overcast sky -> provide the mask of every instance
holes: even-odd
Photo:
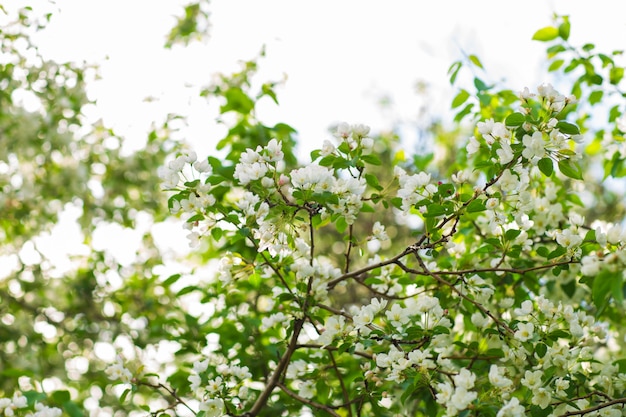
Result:
[[[294,1],[286,0],[214,0],[210,3],[212,30],[208,43],[167,51],[163,49],[164,37],[181,8],[182,0],[59,0],[51,25],[38,39],[43,53],[56,59],[95,62],[101,65],[102,80],[90,88],[91,97],[99,101],[93,113],[139,144],[149,123],[169,112],[189,114],[191,123],[186,135],[202,155],[209,153],[215,142],[224,132],[212,122],[215,115],[188,85],[199,86],[210,83],[212,73],[235,70],[238,60],[253,58],[265,44],[268,56],[261,62],[260,80],[280,79],[286,73],[288,82],[279,91],[280,108],[270,105],[261,108],[261,115],[268,124],[280,121],[292,124],[299,131],[303,142],[319,145],[328,137],[326,130],[330,124],[340,121],[369,124],[376,130],[389,127],[394,120],[413,121],[422,105],[426,104],[431,112],[445,117],[453,91],[447,83],[447,67],[465,53],[479,55],[488,72],[481,75],[488,81],[506,80],[507,86],[515,90],[535,86],[546,79],[545,68],[539,65],[546,46],[530,39],[536,30],[550,24],[553,12],[571,15],[573,44],[593,42],[606,51],[626,47],[626,2],[605,0],[592,2],[576,0],[519,2],[450,0],[425,2],[402,0],[393,1],[341,0]],[[424,80],[430,87],[426,99],[415,94],[415,83]],[[383,113],[378,103],[382,97],[388,97],[393,105]],[[145,97],[158,98],[156,102],[145,103]]]

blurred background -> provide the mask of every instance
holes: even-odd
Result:
[[[71,398],[94,415],[112,415],[120,404],[103,371],[120,350],[130,360],[141,350],[143,362],[165,367],[172,364],[174,353],[192,352],[207,341],[200,329],[210,311],[192,309],[197,292],[182,294],[180,289],[211,277],[210,250],[189,262],[187,232],[168,214],[166,194],[160,190],[159,168],[178,151],[194,149],[200,158],[216,154],[215,145],[228,134],[230,115],[220,115],[221,103],[207,86],[223,83],[220,73],[233,83],[243,74],[241,61],[258,63],[250,90],[270,86],[281,106],[264,97],[256,104],[255,117],[267,127],[286,122],[298,132],[266,131],[297,138],[299,158],[306,163],[308,152],[332,137],[327,129],[339,122],[369,124],[374,135],[398,135],[407,151],[427,149],[436,126],[450,126],[455,113],[449,106],[458,89],[450,84],[449,68],[456,61],[479,57],[482,64],[459,72],[457,85],[471,85],[474,78],[516,91],[545,82],[559,83],[559,78],[548,78],[544,44],[530,40],[538,29],[550,25],[555,13],[570,16],[572,46],[590,42],[606,53],[623,48],[626,37],[626,3],[612,1],[470,2],[464,0],[431,2],[317,1],[313,2],[218,0],[190,3],[180,0],[78,0],[46,1],[3,0],[0,17],[0,394],[10,396],[15,389],[71,393]],[[69,394],[58,394],[53,400],[66,405]],[[185,382],[187,375],[182,370],[178,380]]]

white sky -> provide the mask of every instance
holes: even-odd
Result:
[[[215,108],[208,108],[187,85],[201,86],[210,82],[212,73],[236,69],[238,60],[252,58],[266,45],[267,57],[261,61],[261,80],[278,79],[287,74],[287,83],[279,92],[280,107],[266,105],[261,113],[265,123],[288,122],[299,131],[302,141],[312,148],[327,138],[326,128],[333,122],[365,123],[377,130],[389,127],[393,119],[414,120],[422,100],[415,95],[415,82],[422,79],[431,85],[428,105],[437,115],[447,110],[453,91],[447,83],[447,68],[463,51],[479,55],[488,72],[484,76],[489,82],[507,78],[509,88],[534,87],[545,80],[539,61],[543,56],[546,45],[530,40],[534,31],[551,23],[552,13],[571,14],[573,43],[593,42],[606,51],[626,47],[626,2],[604,0],[593,2],[577,0],[519,2],[450,0],[425,2],[413,1],[324,0],[308,1],[272,0],[213,0],[210,5],[212,28],[210,42],[167,51],[162,48],[166,33],[181,10],[182,0],[62,0],[49,28],[38,39],[43,53],[56,59],[96,62],[101,65],[102,80],[91,88],[91,96],[98,100],[96,114],[123,134],[140,142],[149,123],[170,111],[191,115],[191,125],[186,138],[196,145],[199,155],[207,155],[224,132],[214,124]],[[393,111],[382,112],[376,101],[385,94],[393,101]],[[147,103],[142,100],[147,96],[159,98],[159,102]]]
[[[535,30],[550,24],[553,12],[570,15],[572,24],[571,41],[575,46],[590,41],[606,52],[626,48],[626,2],[607,0],[565,0],[516,2],[496,0],[470,1],[465,0],[421,1],[318,0],[314,1],[268,0],[214,0],[210,3],[212,30],[208,43],[170,50],[163,49],[165,35],[174,23],[173,16],[181,13],[183,0],[58,0],[50,26],[35,39],[45,56],[61,61],[72,60],[100,64],[102,79],[89,87],[90,97],[98,102],[88,113],[94,120],[101,117],[134,147],[142,145],[151,122],[158,121],[170,112],[189,116],[189,128],[183,133],[201,157],[209,154],[225,131],[215,123],[216,108],[197,97],[198,88],[209,83],[213,73],[236,70],[238,60],[253,58],[265,44],[267,55],[260,63],[260,81],[276,80],[287,74],[287,83],[277,91],[281,107],[268,104],[260,108],[260,118],[267,124],[286,121],[299,131],[303,152],[319,146],[328,138],[327,127],[334,122],[365,123],[377,131],[391,127],[393,122],[404,122],[408,133],[421,105],[445,121],[450,119],[449,104],[454,91],[448,84],[447,68],[464,53],[479,55],[488,72],[479,76],[489,82],[506,79],[506,86],[517,91],[526,86],[533,88],[548,78],[541,64],[546,45],[530,40]],[[103,242],[119,241],[125,231],[111,229],[100,237]],[[430,84],[429,96],[420,98],[414,93],[417,80]],[[187,243],[183,236],[173,240],[168,228],[160,230],[175,247]],[[4,1],[6,8],[32,3],[36,11],[44,2]],[[377,103],[382,96],[390,97],[393,106],[383,112]],[[157,101],[145,102],[145,97],[154,97]]]

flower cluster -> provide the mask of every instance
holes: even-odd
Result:
[[[495,417],[533,415],[556,416],[583,410],[583,414],[615,415],[626,385],[626,368],[617,359],[619,334],[594,316],[608,296],[623,304],[622,271],[626,261],[626,233],[620,225],[598,221],[589,226],[581,199],[566,187],[581,178],[580,128],[562,117],[573,101],[545,83],[532,94],[527,88],[518,95],[522,107],[499,120],[490,117],[479,122],[465,149],[476,170],[453,168],[446,175],[408,165],[388,167],[372,152],[375,148],[366,126],[339,124],[334,134],[336,142],[325,141],[321,149],[312,152],[310,164],[294,168],[286,162],[286,149],[278,138],[237,154],[234,166],[212,160],[212,169],[196,174],[179,188],[171,203],[193,227],[225,249],[217,266],[213,300],[215,317],[208,319],[207,328],[220,335],[220,343],[194,364],[187,382],[205,415],[256,412],[267,403],[300,404],[329,412],[367,403],[359,412],[406,413],[421,409],[441,417],[470,413]],[[407,237],[385,222],[400,213],[421,217],[421,223]],[[180,156],[169,169],[178,172],[194,158]],[[255,354],[266,359],[265,366],[253,365]],[[174,188],[174,175],[165,175],[166,187]],[[110,372],[124,378],[130,377],[119,367]]]
[[[24,395],[16,392],[11,398],[0,398],[0,415],[8,417],[18,416],[29,417],[60,417],[62,414],[62,410],[56,407],[49,407],[38,402],[34,404],[34,406],[29,405],[28,400]]]

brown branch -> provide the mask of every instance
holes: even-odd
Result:
[[[349,227],[348,246],[346,250],[345,257],[345,264],[344,273],[347,273],[350,269],[350,257],[352,246],[353,246],[352,242],[353,236],[353,225],[352,223]]]
[[[131,382],[138,386],[144,386],[158,390],[163,390],[167,392],[175,401],[168,409],[172,409],[178,404],[182,405],[188,409],[195,414],[195,411],[178,395],[174,389],[170,388],[165,385],[161,383],[155,384],[145,381],[138,380],[134,378]]]
[[[318,344],[310,343],[307,343],[303,344],[298,344],[297,347],[298,349],[301,348],[322,349],[327,350],[333,352],[338,350],[338,348],[334,346],[328,346],[330,345],[323,346]],[[360,356],[366,359],[372,360],[373,359],[373,355],[363,352],[359,351],[350,352],[354,355],[359,356]]]
[[[577,263],[580,261],[573,260],[565,261],[525,268],[515,269],[517,268],[481,268],[453,271],[432,271],[427,273],[425,272],[414,270],[414,273],[421,275],[429,275],[432,273],[442,275],[462,275],[485,272],[507,272],[522,275],[529,272],[545,269],[549,269],[554,267]]]
[[[330,358],[332,364],[332,368],[333,368],[337,376],[341,389],[343,397],[344,403],[349,404],[350,400],[348,392],[344,382],[343,377],[340,371],[332,351],[328,349],[328,355]],[[349,417],[352,417],[352,412],[351,407],[348,406],[347,409]]]
[[[615,399],[586,409],[573,411],[569,411],[565,413],[560,415],[559,417],[566,417],[578,415],[584,415],[604,408],[619,404],[626,404],[626,398],[618,398],[620,399]]]
[[[339,277],[332,280],[328,282],[328,289],[330,290],[334,288],[337,284],[350,278],[356,277],[360,275],[375,269],[383,267],[395,263],[402,258],[418,249],[415,244],[408,247],[401,253],[387,260],[372,264],[351,272],[345,273]]]
[[[453,284],[449,282],[436,273],[430,272],[417,252],[415,255],[421,267],[425,273],[444,285],[448,287],[458,295],[478,308],[481,312],[489,317],[500,327],[504,329],[511,334],[515,332],[505,323],[494,315],[481,304],[466,295]],[[405,271],[413,273],[416,271],[403,265],[401,266]]]
[[[244,416],[254,417],[258,415],[261,410],[266,404],[274,389],[279,384],[279,380],[288,365],[293,354],[297,347],[297,340],[303,327],[304,319],[296,319],[294,323],[294,330],[287,350],[280,360],[276,368],[267,383],[265,388],[257,399],[253,406]]]
[[[322,410],[334,417],[342,417],[336,413],[333,409],[325,405],[318,403],[306,398],[300,396],[286,387],[286,386],[279,382],[275,385],[279,388],[289,396],[304,404],[305,404],[317,409]]]

